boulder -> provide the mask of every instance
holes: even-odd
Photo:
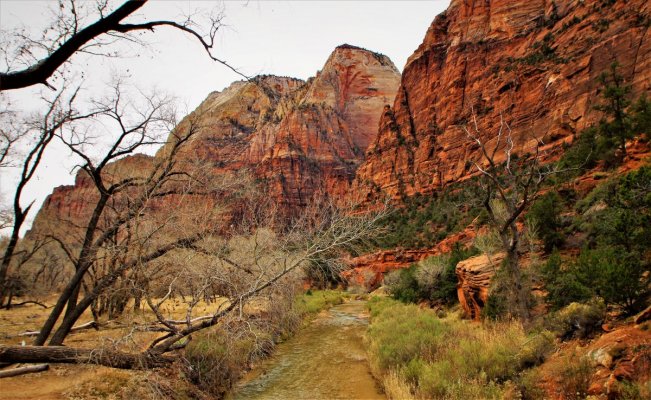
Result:
[[[457,292],[459,301],[464,310],[466,317],[474,320],[478,320],[481,314],[481,310],[487,301],[489,293],[490,281],[493,276],[505,258],[505,253],[498,253],[491,255],[485,254],[469,258],[458,263],[455,270],[458,279],[457,288]]]

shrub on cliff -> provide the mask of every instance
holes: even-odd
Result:
[[[600,75],[602,101],[594,108],[604,113],[599,123],[582,131],[572,145],[566,149],[559,163],[560,167],[568,170],[562,175],[567,179],[579,175],[581,170],[593,168],[598,161],[603,161],[607,167],[617,166],[623,159],[626,154],[626,141],[640,135],[646,135],[647,141],[651,132],[651,104],[644,93],[633,105],[629,99],[631,87],[625,84],[623,77],[617,72],[618,64],[613,63],[609,72]]]
[[[574,338],[586,338],[591,336],[595,333],[601,331],[601,326],[606,315],[606,308],[603,302],[595,301],[586,304],[578,303],[571,303],[566,307],[556,312],[549,315],[546,320],[547,327],[553,331],[563,340]]]
[[[563,266],[559,251],[554,251],[549,258],[546,263],[541,266],[541,274],[545,283],[545,287],[547,292],[546,301],[550,306],[552,310],[557,310],[571,303],[585,301],[591,298],[594,294],[592,289],[586,286],[586,282],[578,277],[575,270],[571,266]]]
[[[559,309],[573,302],[582,302],[594,297],[599,297],[609,306],[615,305],[629,314],[637,312],[647,301],[651,295],[651,279],[647,272],[651,267],[651,167],[643,167],[638,170],[602,183],[576,204],[575,208],[579,215],[574,221],[575,228],[586,236],[585,244],[578,257],[573,260],[562,260],[559,254],[553,253],[540,270],[548,293],[546,300],[552,309]]]
[[[450,254],[429,257],[407,268],[391,272],[385,276],[384,283],[393,298],[406,303],[413,303],[421,301],[429,301],[435,303],[448,305],[457,302],[457,278],[455,271],[457,263],[476,254],[477,250],[473,248],[469,249],[464,249],[457,243]]]
[[[563,200],[557,192],[551,191],[540,197],[536,202],[532,204],[527,217],[534,222],[538,232],[538,235],[543,242],[544,251],[548,253],[559,247],[564,243],[564,238],[560,231],[561,225],[560,216],[563,206]]]
[[[651,268],[651,258],[649,252],[651,248],[651,167],[644,167],[602,184],[577,205],[578,210],[583,212],[579,220],[580,227],[588,234],[587,248],[583,250],[577,261],[577,275],[581,279],[609,304],[621,306],[625,311],[632,313],[637,312],[650,296],[650,278],[646,272]]]

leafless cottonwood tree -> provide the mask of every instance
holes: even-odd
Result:
[[[554,165],[541,163],[541,141],[534,138],[535,144],[531,153],[521,155],[516,160],[514,150],[513,132],[501,114],[498,133],[492,137],[480,131],[474,111],[471,117],[471,125],[463,128],[469,139],[476,143],[480,150],[481,158],[472,162],[483,178],[481,182],[485,192],[483,204],[488,216],[489,223],[499,236],[501,249],[506,255],[504,266],[506,270],[504,288],[506,292],[508,313],[524,321],[530,319],[529,304],[529,288],[523,282],[520,262],[519,247],[521,236],[517,223],[522,214],[537,197],[544,181],[550,176],[559,172]]]
[[[114,8],[108,0],[89,2],[68,1],[60,0],[53,21],[37,37],[23,30],[4,32],[0,45],[0,58],[4,63],[4,70],[0,72],[0,91],[23,88],[39,84],[43,84],[54,89],[47,81],[55,75],[62,77],[62,86],[53,100],[46,100],[46,108],[40,126],[35,122],[16,124],[18,116],[2,98],[0,102],[0,119],[9,123],[0,125],[0,167],[6,167],[11,159],[11,155],[19,141],[36,129],[41,134],[30,144],[22,161],[17,162],[21,172],[10,210],[0,210],[0,229],[12,228],[0,262],[0,307],[4,305],[11,282],[7,280],[7,274],[16,250],[20,231],[28,215],[32,205],[22,206],[22,193],[39,167],[42,156],[51,141],[56,130],[84,115],[71,115],[78,110],[73,107],[77,92],[68,98],[67,111],[63,93],[68,91],[65,68],[75,53],[81,53],[104,56],[117,56],[108,46],[120,40],[145,45],[136,34],[164,27],[175,29],[189,35],[203,46],[209,57],[245,77],[225,61],[214,56],[215,37],[222,26],[223,15],[219,13],[209,15],[206,24],[199,23],[197,14],[188,16],[183,21],[161,20],[136,22],[129,20],[148,0],[129,0]]]
[[[101,277],[97,277],[90,291],[79,301],[79,296],[84,282],[106,246],[120,239],[121,232],[150,205],[155,198],[176,193],[179,189],[172,186],[178,178],[187,176],[186,172],[176,169],[176,153],[197,131],[196,125],[181,133],[173,128],[175,121],[174,109],[170,109],[170,99],[154,95],[147,97],[139,104],[124,98],[122,87],[118,82],[107,100],[96,102],[97,114],[103,124],[110,124],[118,130],[117,137],[105,154],[96,162],[87,150],[90,138],[88,134],[96,126],[70,125],[57,137],[84,162],[80,169],[92,183],[96,197],[87,223],[81,230],[81,240],[75,255],[66,245],[71,238],[52,236],[59,243],[74,267],[74,273],[62,292],[35,342],[38,346],[45,343],[65,308],[64,318],[50,340],[50,344],[61,344],[79,317],[102,292],[111,286],[123,271],[136,264],[160,257],[170,250],[197,240],[201,236],[194,232],[186,236],[178,236],[150,251],[122,259],[122,265]],[[160,135],[172,131],[169,152],[154,160],[152,167],[124,174],[111,171],[114,162],[144,146],[160,143]],[[121,248],[123,252],[134,246],[129,243]]]
[[[107,46],[118,41],[125,41],[142,44],[142,40],[136,34],[144,32],[153,32],[158,28],[167,27],[177,30],[188,35],[200,43],[211,59],[227,67],[242,76],[247,78],[225,61],[215,56],[214,52],[215,38],[222,25],[223,15],[219,13],[210,15],[205,27],[196,22],[198,15],[187,16],[183,21],[167,20],[135,21],[135,15],[149,0],[128,0],[117,7],[112,7],[109,0],[100,0],[93,2],[59,0],[57,12],[53,21],[42,33],[40,37],[34,37],[22,31],[16,32],[0,46],[0,56],[5,64],[5,71],[0,72],[0,91],[23,88],[39,84],[52,87],[47,81],[77,53],[106,56],[115,56]]]
[[[226,235],[204,232],[191,238],[160,257],[141,257],[134,267],[123,263],[120,268],[135,270],[150,278],[170,263],[161,286],[157,289],[144,285],[140,287],[147,304],[155,316],[158,330],[164,332],[149,344],[146,350],[135,354],[114,349],[94,350],[61,347],[55,333],[48,347],[30,346],[0,346],[0,362],[48,362],[77,363],[88,362],[120,368],[145,368],[164,365],[177,358],[170,355],[187,345],[193,334],[234,318],[239,318],[245,323],[243,308],[252,301],[268,299],[271,293],[309,263],[322,258],[324,254],[336,254],[349,248],[373,235],[384,212],[355,216],[334,206],[319,205],[319,212],[307,213],[297,220],[286,230],[279,233],[259,221],[240,224]],[[183,291],[187,309],[185,319],[173,320],[166,317],[161,309],[179,291]],[[212,313],[197,316],[194,307],[205,297],[218,297],[222,300]],[[185,268],[177,268],[177,264],[183,264]]]
[[[6,212],[4,226],[11,229],[8,241],[4,249],[0,263],[0,307],[5,306],[12,282],[8,275],[10,266],[16,254],[20,231],[31,209],[33,203],[23,207],[23,195],[25,188],[33,177],[40,165],[46,149],[57,133],[66,125],[96,116],[98,111],[91,111],[86,113],[78,111],[76,103],[78,89],[72,90],[62,89],[52,99],[44,98],[47,107],[43,115],[20,117],[11,113],[4,115],[0,124],[0,131],[3,137],[9,138],[2,147],[4,161],[17,168],[19,172],[18,179],[12,200],[12,211]],[[19,157],[11,154],[12,146],[20,142],[31,142],[25,156]],[[27,260],[22,252],[23,258],[17,262],[23,265]],[[32,256],[34,251],[28,251]]]

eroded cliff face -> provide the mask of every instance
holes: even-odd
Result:
[[[369,201],[380,195],[388,194],[396,198],[434,190],[449,182],[465,179],[472,171],[470,161],[479,159],[479,147],[468,138],[462,127],[471,123],[474,112],[482,139],[490,147],[494,142],[502,117],[512,131],[516,153],[533,149],[537,140],[542,140],[548,150],[572,140],[576,134],[601,116],[593,107],[599,100],[599,84],[596,79],[616,60],[620,65],[619,71],[632,86],[632,96],[651,91],[651,39],[648,33],[651,16],[651,4],[645,0],[616,1],[544,0],[453,0],[447,11],[436,17],[428,30],[423,42],[409,59],[404,69],[401,84],[393,106],[384,110],[380,123],[379,133],[368,149],[365,162],[360,166],[351,192],[358,200]]]
[[[331,54],[322,70],[306,82],[291,78],[268,76],[257,77],[251,82],[237,82],[223,92],[210,95],[180,126],[187,125],[192,118],[198,121],[201,131],[183,152],[182,159],[195,158],[212,163],[215,171],[249,168],[254,176],[261,180],[269,195],[286,209],[304,206],[317,193],[340,199],[344,197],[367,147],[377,132],[377,122],[385,105],[393,101],[401,75],[388,57],[349,45],[341,45]]]
[[[295,212],[317,194],[343,200],[368,145],[377,133],[377,123],[384,107],[393,101],[400,79],[399,72],[388,57],[349,45],[342,45],[335,49],[320,72],[306,82],[299,79],[273,76],[260,76],[248,81],[236,82],[223,91],[211,93],[202,104],[182,121],[176,129],[178,133],[191,128],[198,131],[176,156],[180,165],[195,168],[199,166],[215,177],[231,172],[249,171],[249,175],[260,183],[261,188],[285,212]],[[80,171],[74,186],[59,186],[46,200],[35,221],[34,230],[44,233],[63,220],[79,225],[86,222],[98,197],[95,189],[84,173]],[[170,147],[164,145],[154,157],[136,155],[118,161],[108,170],[129,173],[148,170],[152,162],[165,156]],[[209,204],[211,199],[194,196],[193,201]]]
[[[57,187],[52,192],[45,200],[34,220],[31,230],[27,233],[27,237],[35,238],[39,235],[46,235],[51,234],[61,238],[65,238],[71,242],[82,239],[84,232],[83,228],[90,218],[94,207],[99,198],[99,194],[90,176],[83,170],[79,170],[76,176],[74,185],[65,185]],[[143,177],[153,164],[154,158],[143,154],[136,154],[121,159],[108,165],[103,175],[107,185],[128,177]]]

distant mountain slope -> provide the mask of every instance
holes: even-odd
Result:
[[[193,119],[202,128],[178,155],[179,163],[201,162],[209,164],[208,170],[215,174],[246,169],[260,182],[262,188],[286,212],[292,212],[304,205],[317,193],[343,199],[368,146],[375,138],[382,109],[394,99],[400,78],[399,72],[389,58],[383,55],[349,45],[343,45],[336,48],[318,75],[306,82],[294,78],[271,76],[260,76],[248,81],[237,81],[221,92],[214,92],[194,111],[180,123],[178,129],[184,129]],[[45,201],[35,221],[33,232],[46,232],[50,227],[60,225],[57,221],[68,221],[75,225],[83,224],[90,212],[89,205],[97,197],[84,172],[79,172],[75,185],[58,187]],[[119,160],[111,166],[111,171],[123,174],[146,170],[150,157],[139,155]],[[155,157],[159,157],[166,151],[164,146]]]

